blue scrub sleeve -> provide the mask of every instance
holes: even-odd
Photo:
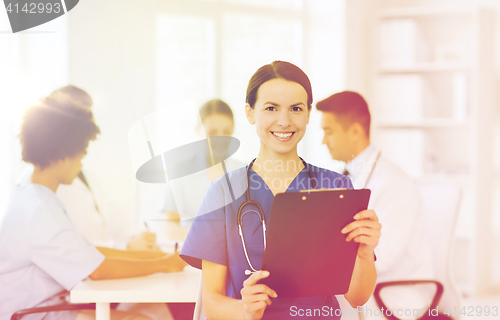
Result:
[[[181,251],[180,256],[182,259],[195,268],[201,269],[203,260],[209,261],[228,266],[226,230],[225,194],[222,183],[212,183],[206,193],[188,234]],[[206,212],[206,208],[213,208],[215,207],[219,208],[208,213],[200,214]]]
[[[92,273],[102,263],[105,258],[98,250],[87,242],[76,230],[71,223],[62,209],[56,205],[45,204],[41,204],[34,216],[30,228],[31,256],[32,262],[40,268],[67,290],[71,289],[80,281],[84,279]]]

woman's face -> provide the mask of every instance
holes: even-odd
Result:
[[[304,88],[298,83],[281,79],[273,79],[266,82],[259,87],[257,94],[257,99],[253,110],[248,104],[246,107],[246,114],[248,119],[251,124],[255,124],[257,134],[261,140],[261,151],[268,151],[281,154],[287,154],[291,152],[296,152],[297,145],[304,135],[309,121],[309,112],[307,106],[308,97]]]
[[[232,136],[234,128],[234,123],[232,118],[228,116],[221,114],[212,114],[205,117],[202,124],[207,137],[212,136]],[[227,153],[229,146],[229,144],[218,142],[220,143],[214,143],[213,140],[211,144],[211,149],[213,154],[217,159],[224,158]]]
[[[234,124],[232,119],[228,116],[221,114],[212,114],[205,117],[202,124],[206,135],[209,136],[232,136],[234,128]]]

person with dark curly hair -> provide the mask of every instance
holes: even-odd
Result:
[[[71,185],[61,185],[58,189],[56,194],[64,204],[68,216],[75,227],[82,236],[94,246],[104,246],[122,250],[145,251],[156,251],[160,250],[156,242],[156,234],[148,231],[141,231],[141,227],[136,224],[129,219],[123,219],[124,215],[112,205],[105,191],[101,187],[99,177],[87,168],[82,168]],[[92,110],[94,102],[89,93],[75,85],[67,85],[54,91],[49,95],[50,99],[55,100],[60,104],[74,104]],[[20,183],[28,182],[34,169],[30,166],[23,171],[18,179]]]

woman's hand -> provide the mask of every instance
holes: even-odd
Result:
[[[257,284],[258,281],[269,276],[269,271],[259,271],[252,274],[248,279],[243,282],[243,288],[240,292],[242,297],[245,318],[249,320],[257,320],[261,319],[266,308],[266,307],[272,303],[270,297],[276,298],[277,296],[276,292],[263,284]]]
[[[378,221],[378,218],[373,210],[365,210],[358,213],[354,216],[355,221],[349,224],[340,231],[344,234],[347,234],[346,241],[351,241],[358,242],[360,245],[357,252],[358,257],[364,259],[373,257],[373,252],[379,241],[381,233],[381,225]]]

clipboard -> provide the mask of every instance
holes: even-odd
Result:
[[[355,214],[367,208],[371,191],[367,189],[325,189],[321,190],[307,190],[300,192],[289,192],[276,195],[273,202],[267,233],[267,246],[263,256],[262,269],[270,272],[270,276],[259,281],[277,292],[279,298],[289,298],[319,296],[329,296],[344,294],[348,291],[359,243],[345,241],[346,235],[341,233],[342,229],[353,220]]]

